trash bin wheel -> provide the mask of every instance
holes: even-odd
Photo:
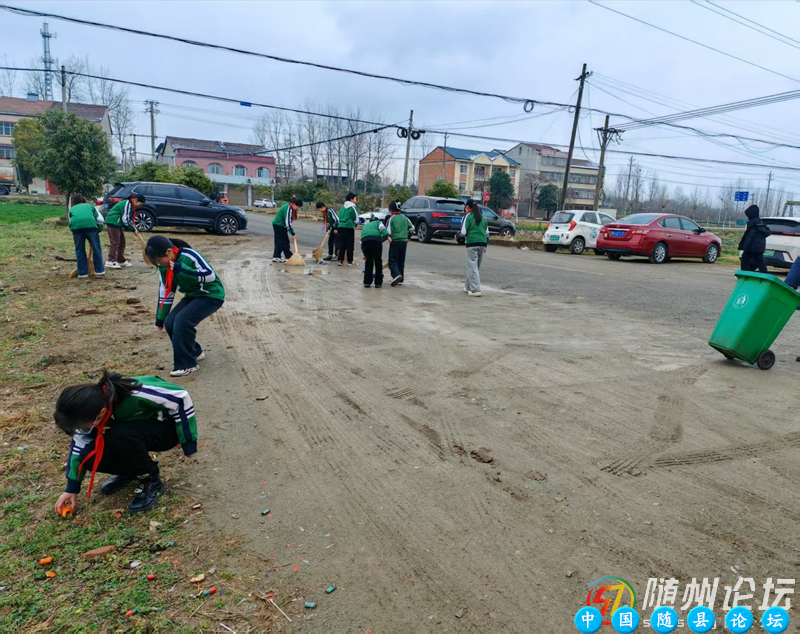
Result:
[[[776,358],[774,353],[770,350],[766,350],[759,355],[756,362],[758,367],[763,370],[768,370],[774,365]]]

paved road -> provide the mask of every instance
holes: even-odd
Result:
[[[734,267],[719,263],[711,265],[689,260],[675,261],[662,265],[653,265],[643,258],[615,262],[594,255],[574,256],[565,252],[522,251],[503,247],[491,247],[481,271],[482,282],[489,287],[536,296],[586,302],[618,309],[622,315],[671,326],[679,325],[684,331],[700,336],[709,335],[735,284]],[[410,277],[416,269],[450,278],[464,278],[464,249],[452,242],[436,241],[429,244],[420,244],[415,241],[410,244],[407,259],[407,270]],[[322,238],[322,225],[310,222],[297,222],[299,245],[303,247],[317,246]],[[249,234],[272,235],[271,216],[251,215]],[[790,323],[785,336],[792,336],[794,329]],[[531,323],[532,328],[540,328],[541,324]]]

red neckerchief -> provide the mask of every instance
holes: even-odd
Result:
[[[161,302],[160,307],[163,308],[167,295],[171,292],[173,283],[174,268],[168,267],[164,277],[166,278],[165,285],[165,292]],[[179,247],[175,247],[175,261],[177,261],[179,251]]]
[[[128,201],[131,207],[132,215],[132,221],[131,221],[134,227],[135,227],[136,210],[136,207],[133,202],[133,197],[131,197]]]
[[[90,481],[87,495],[87,499],[90,498],[92,490],[96,472],[101,461],[104,449],[104,432],[105,426],[112,414],[111,406],[107,404],[107,411],[99,425],[96,426],[97,434],[95,441],[95,448],[84,458],[79,467],[79,473],[86,463],[93,455],[95,459],[93,463]]]

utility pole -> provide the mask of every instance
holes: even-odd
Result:
[[[768,185],[766,195],[765,205],[764,206],[766,215],[769,215],[769,199],[770,195],[771,181],[774,173],[770,170],[768,178]]]
[[[135,167],[138,156],[136,145],[136,141],[137,135],[133,133],[133,154],[131,160],[131,165]]]
[[[408,170],[410,154],[410,147],[412,131],[413,121],[413,110],[410,111],[409,123],[407,131],[407,146],[406,151],[404,173],[403,182],[403,186],[407,185]]]
[[[61,67],[61,80],[62,104],[62,108],[65,113],[67,112],[67,98],[66,75],[65,67],[63,64]]]
[[[144,103],[149,106],[149,110],[151,126],[151,160],[155,161],[156,138],[155,125],[155,114],[158,112],[156,108],[158,102],[153,100],[149,100]]]
[[[625,193],[625,203],[626,211],[629,211],[629,196],[630,184],[632,172],[633,160],[633,156],[631,156],[629,162],[629,169]]]
[[[564,209],[566,204],[567,194],[571,163],[579,120],[581,103],[585,80],[591,73],[587,74],[587,66],[584,62],[582,69],[582,73],[578,79],[580,82],[571,137],[561,196],[559,209]]]
[[[442,154],[442,172],[441,179],[445,181],[445,159],[447,152],[447,140],[448,134],[449,133],[445,132],[444,143],[444,150]]]
[[[609,142],[613,140],[619,140],[620,131],[613,128],[609,128],[609,116],[606,115],[604,127],[596,129],[600,137],[600,145],[601,149],[599,163],[598,174],[593,205],[593,208],[596,212],[599,208],[600,198],[604,186],[605,172],[605,154]]]
[[[40,31],[43,41],[43,55],[41,59],[45,73],[44,80],[44,94],[41,99],[53,101],[52,81],[53,81],[52,73],[54,61],[51,56],[50,49],[50,39],[56,38],[57,34],[49,32],[49,24],[45,21]]]

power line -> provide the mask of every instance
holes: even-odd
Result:
[[[746,22],[732,17],[696,0],[690,0],[697,6],[713,13],[743,26],[751,30],[794,48],[798,48],[798,46],[776,36],[765,32]],[[712,5],[721,9],[723,8],[717,5]],[[727,11],[724,8],[723,11]]]
[[[753,24],[765,30],[775,34],[787,40],[800,44],[800,40],[797,40],[772,29],[734,12],[711,1],[712,0],[707,0],[708,4],[715,6],[719,9],[735,16]]]
[[[587,0],[592,4],[655,29],[674,36],[707,49],[765,71],[778,76],[800,83],[800,80],[768,68],[700,42],[645,21],[612,8],[601,4],[595,0]]]

